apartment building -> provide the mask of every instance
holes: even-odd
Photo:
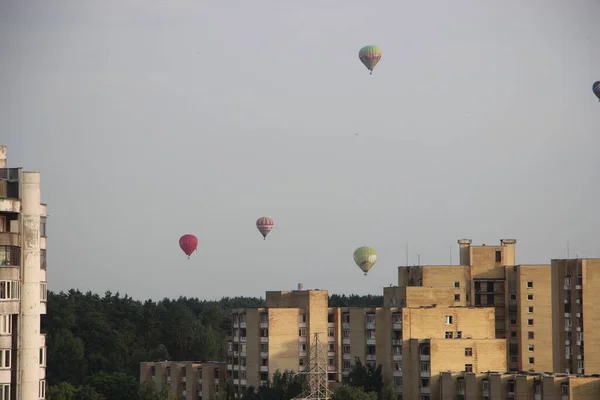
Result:
[[[7,146],[0,146],[0,399],[44,399],[46,395],[45,367],[46,363],[45,337],[41,332],[41,315],[46,313],[47,290],[46,275],[46,228],[47,206],[41,202],[40,172],[26,172],[19,168],[7,168]]]
[[[470,239],[458,240],[460,265],[410,266],[402,266],[398,268],[398,286],[394,287],[384,288],[384,304],[390,306],[413,307],[432,305],[439,307],[492,307],[495,311],[495,339],[508,339],[506,362],[510,371],[553,371],[552,335],[544,334],[552,329],[552,298],[550,289],[552,278],[551,265],[515,265],[515,251],[516,239],[503,239],[499,246],[473,246]]]
[[[272,378],[274,372],[287,370],[304,371],[309,363],[309,350],[313,344],[314,334],[319,332],[319,339],[323,346],[327,346],[329,381],[340,381],[339,360],[335,358],[339,351],[339,334],[335,327],[338,326],[335,310],[328,307],[328,292],[324,290],[304,290],[301,283],[296,291],[266,291],[266,308],[244,309],[233,310],[232,321],[232,336],[228,346],[228,375],[233,381],[236,389],[243,392],[249,386],[259,387]]]
[[[140,363],[140,383],[143,385],[148,385],[158,392],[162,391],[166,388],[175,394],[177,399],[202,399],[213,400],[218,393],[225,387],[225,381],[226,377],[225,368],[225,363],[217,362],[193,362],[189,361],[183,362],[161,361],[163,362],[144,362]]]
[[[552,400],[556,399],[567,400],[591,400],[600,398],[600,376],[577,376],[566,374],[520,373],[511,372],[505,373],[492,372],[486,373],[456,372],[440,372],[440,400],[451,400],[481,399],[490,400]]]
[[[506,340],[495,338],[495,312],[493,308],[457,307],[428,307],[380,308],[369,309],[353,308],[340,308],[342,316],[342,377],[347,378],[357,356],[364,364],[376,366],[381,364],[384,382],[389,385],[393,385],[399,398],[418,399],[437,399],[439,395],[439,371],[456,370],[485,371],[506,369]]]
[[[596,348],[594,344],[600,343],[600,296],[600,259],[584,259],[552,260],[552,283],[551,292],[552,300],[554,345],[553,349],[554,359],[554,367],[553,371],[580,374],[600,374],[600,347]],[[584,347],[584,338],[588,345]]]

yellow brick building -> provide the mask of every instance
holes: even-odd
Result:
[[[512,372],[506,373],[476,373],[462,372],[458,373],[450,372],[441,372],[440,377],[440,400],[465,400],[470,399],[507,400],[589,400],[600,399],[600,378],[589,376],[577,376],[565,374],[519,373]]]
[[[140,365],[140,383],[144,385],[150,385],[155,391],[159,392],[166,388],[175,394],[177,399],[198,399],[213,400],[218,392],[225,387],[226,375],[226,367],[225,363],[217,362],[175,362],[166,361],[162,362],[142,362]]]

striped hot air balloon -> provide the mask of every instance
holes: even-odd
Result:
[[[382,51],[379,46],[373,45],[368,45],[361,48],[359,52],[359,58],[360,60],[370,72],[370,75],[375,67],[380,60],[382,56]]]
[[[256,222],[256,226],[257,228],[263,236],[264,240],[266,240],[266,237],[273,228],[274,227],[274,223],[272,219],[268,217],[260,217]]]
[[[600,101],[600,81],[596,81],[593,85],[593,91],[596,96]]]

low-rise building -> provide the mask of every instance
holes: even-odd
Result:
[[[143,385],[148,385],[158,392],[162,391],[166,388],[175,394],[177,399],[198,399],[213,400],[216,394],[225,387],[226,372],[225,371],[226,364],[221,362],[165,361],[159,362],[142,362],[140,365],[140,383]]]

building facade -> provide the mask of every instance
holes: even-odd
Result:
[[[45,375],[46,357],[45,336],[41,332],[41,315],[46,313],[47,290],[46,273],[46,227],[47,207],[41,201],[40,172],[26,172],[19,168],[7,168],[6,146],[0,146],[0,400],[42,399],[46,398],[46,386]]]
[[[177,399],[198,399],[213,400],[225,386],[226,373],[225,372],[225,363],[217,362],[178,362],[165,361],[161,362],[142,362],[140,365],[140,383],[143,385],[148,385],[156,391],[160,392],[166,388],[170,391],[175,394]]]
[[[600,378],[596,376],[577,376],[566,374],[520,373],[513,372],[501,373],[441,372],[440,377],[440,400],[465,400],[470,399],[503,400],[591,400],[600,398]]]

